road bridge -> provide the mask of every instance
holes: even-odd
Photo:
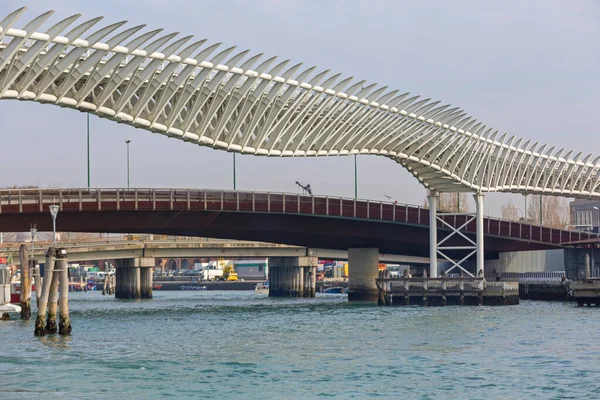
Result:
[[[143,258],[224,258],[228,259],[245,258],[290,257],[310,256],[322,259],[348,260],[348,251],[301,247],[269,243],[207,239],[202,238],[192,239],[177,239],[169,240],[154,240],[150,239],[134,240],[114,240],[106,239],[71,241],[59,241],[58,246],[66,249],[70,262]],[[424,257],[414,257],[383,253],[379,255],[380,262],[414,265],[429,265],[429,259]],[[21,243],[2,243],[0,247],[0,254],[13,255],[13,264],[20,265],[18,254]],[[38,263],[43,263],[45,259],[45,251],[53,242],[34,242],[34,256]]]
[[[31,223],[36,223],[39,230],[52,231],[52,221],[47,208],[53,204],[60,206],[56,229],[73,232],[145,233],[267,242],[316,249],[347,250],[354,247],[377,247],[381,253],[426,258],[429,254],[429,225],[430,214],[427,208],[396,203],[325,196],[306,196],[301,194],[211,190],[173,189],[10,189],[0,191],[0,232],[28,231]],[[494,218],[485,218],[483,224],[487,259],[496,259],[499,252],[561,248],[561,244],[598,237],[595,233],[565,230]],[[438,214],[441,220],[436,225],[441,241],[452,233],[452,228],[465,224],[465,235],[472,237],[476,234],[476,221],[467,222],[472,215]],[[459,238],[449,237],[448,244],[460,243]],[[458,248],[454,253],[461,254]]]

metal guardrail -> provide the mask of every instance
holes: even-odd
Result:
[[[59,205],[61,211],[140,211],[169,210],[251,212],[298,214],[385,221],[417,225],[429,225],[429,210],[423,207],[393,202],[362,200],[351,198],[267,192],[213,190],[183,189],[144,189],[140,188],[128,189],[81,189],[8,189],[0,190],[0,214],[46,212],[51,204]],[[600,237],[600,234],[552,228],[490,217],[484,219],[484,229],[486,235],[523,240],[533,242],[559,244]],[[471,214],[438,213],[439,217],[453,226],[459,226],[465,223]],[[467,224],[467,231],[475,232],[475,222]],[[438,228],[444,229],[440,222]]]
[[[503,272],[496,274],[490,273],[485,275],[487,281],[494,281],[499,278],[502,281],[509,280],[513,281],[517,281],[521,283],[534,282],[545,282],[550,281],[555,282],[559,282],[566,278],[566,271],[550,271],[546,272]]]
[[[162,245],[168,246],[173,245],[194,245],[194,247],[203,248],[249,248],[263,247],[272,248],[299,248],[295,246],[280,244],[242,241],[221,239],[209,240],[196,238],[192,239],[167,240],[163,239],[157,240],[148,239],[140,240],[91,240],[67,242],[65,241],[59,241],[58,246],[69,250],[83,249],[91,247],[101,248],[105,247],[152,248],[159,247]],[[22,243],[18,242],[0,244],[0,254],[5,254],[18,253],[19,248]],[[44,252],[52,243],[52,241],[35,241],[35,248],[36,252]]]

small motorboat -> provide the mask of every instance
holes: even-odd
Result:
[[[340,287],[328,287],[330,288],[325,288],[322,293],[331,294],[347,294],[348,292],[348,288]]]
[[[163,286],[163,284],[161,283],[154,283],[152,288],[154,289],[152,290],[161,290]]]
[[[262,283],[263,282],[256,284],[255,288],[254,289],[255,293],[263,295],[268,295],[269,293],[269,286],[268,282]]]
[[[0,304],[0,319],[3,320],[7,320],[10,318],[10,314],[20,314],[22,309],[19,305],[12,304],[8,303],[4,304]]]
[[[194,285],[188,285],[186,286],[181,286],[181,290],[207,290],[207,288],[206,286]]]
[[[11,293],[11,271],[4,265],[0,270],[0,319],[5,320],[9,319],[11,314],[18,314],[22,311],[20,305],[16,305],[20,303],[20,299],[15,296]],[[10,304],[15,299],[16,304]]]

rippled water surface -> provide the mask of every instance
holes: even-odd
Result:
[[[388,308],[347,304],[345,295],[320,295],[314,299],[277,300],[245,292],[155,292],[155,300],[141,302],[117,301],[93,292],[71,294],[70,301],[73,335],[67,338],[52,336],[35,338],[33,321],[0,321],[0,399],[118,398],[127,399],[165,398],[203,398],[294,399],[323,397],[342,398],[405,398],[428,399],[600,398],[600,309],[577,308],[570,304],[524,302],[518,306],[504,307]]]

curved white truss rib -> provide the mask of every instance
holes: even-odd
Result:
[[[600,159],[573,153],[503,134],[466,115],[461,109],[365,82],[296,64],[245,51],[237,52],[234,47],[219,49],[221,44],[205,45],[205,40],[196,41],[190,36],[177,38],[177,33],[163,35],[159,29],[142,33],[143,25],[121,29],[125,21],[98,28],[99,18],[81,22],[78,14],[60,21],[41,33],[36,31],[54,12],[47,12],[18,29],[12,28],[25,9],[21,8],[3,19],[0,26],[0,98],[26,100],[54,104],[93,113],[99,116],[193,143],[237,152],[271,156],[311,156],[373,154],[389,157],[405,167],[425,186],[436,191],[504,191],[553,194],[577,197],[600,197]]]

